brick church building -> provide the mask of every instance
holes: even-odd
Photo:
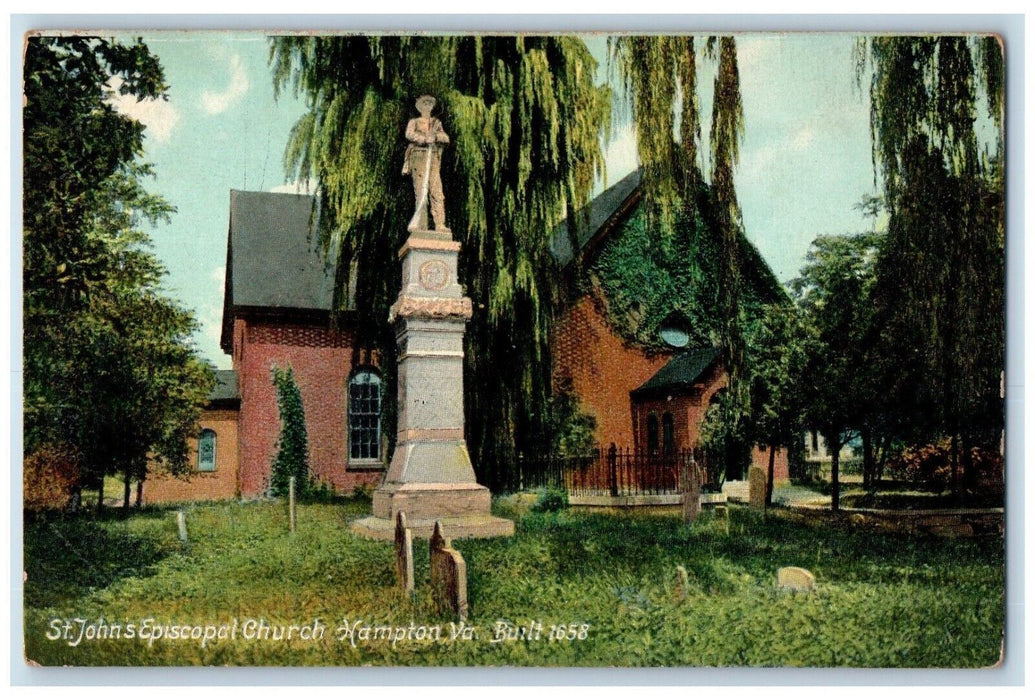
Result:
[[[231,191],[221,346],[232,359],[232,369],[217,371],[217,385],[201,418],[199,436],[190,446],[197,469],[187,480],[156,474],[143,485],[145,502],[260,497],[266,493],[281,426],[271,369],[292,367],[302,397],[307,427],[311,475],[341,493],[380,482],[389,459],[380,426],[381,376],[375,363],[354,363],[353,334],[346,321],[333,330],[330,323],[335,260],[325,260],[317,250],[313,231],[315,202],[312,196],[262,192]],[[605,295],[596,287],[568,301],[556,320],[551,341],[554,384],[570,388],[578,400],[580,410],[595,419],[597,443],[653,452],[677,450],[697,444],[703,414],[726,380],[715,348],[705,347],[674,351],[648,350],[626,340],[609,320]],[[640,201],[639,173],[634,172],[595,198],[589,212],[589,228],[577,241],[584,260],[589,260]],[[553,243],[554,258],[567,269],[575,256],[567,231],[560,231]],[[780,451],[776,463],[776,479],[788,478],[786,453]],[[765,467],[769,455],[758,449],[753,460]]]

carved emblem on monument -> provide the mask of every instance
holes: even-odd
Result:
[[[450,282],[450,275],[449,270],[446,264],[440,260],[435,259],[427,261],[420,266],[418,274],[419,283],[425,289],[429,291],[437,291],[442,289]]]

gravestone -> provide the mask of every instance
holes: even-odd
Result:
[[[397,582],[405,594],[410,595],[414,594],[414,571],[412,547],[412,532],[407,528],[405,513],[399,512],[396,516],[395,545],[396,553],[396,560]]]
[[[754,466],[749,469],[749,507],[758,509],[765,508],[766,482],[767,481],[766,472],[760,467]]]
[[[439,120],[430,114],[437,102],[426,94],[417,101],[422,116],[411,121],[408,128],[407,171],[413,175],[417,209],[408,229],[409,235],[398,254],[402,269],[400,293],[389,311],[389,321],[394,325],[398,349],[397,443],[384,479],[373,494],[372,516],[355,521],[350,528],[361,536],[392,539],[396,513],[406,511],[413,536],[430,537],[435,522],[441,520],[455,537],[489,537],[514,535],[514,522],[490,515],[490,489],[478,484],[465,440],[464,385],[464,333],[474,308],[458,278],[458,258],[461,247],[445,225],[438,171],[442,149],[450,143]],[[426,206],[430,201],[436,230],[427,230]]]
[[[451,547],[451,542],[445,538],[441,521],[435,523],[434,530],[430,542],[431,584],[435,603],[440,612],[450,612],[462,620],[466,619],[468,611],[466,565],[462,555]]]
[[[675,585],[676,599],[679,602],[683,602],[686,598],[688,594],[690,584],[687,570],[681,565],[677,565],[676,570],[676,587]]]
[[[722,521],[724,531],[727,536],[730,534],[730,526],[729,511],[727,505],[719,505],[714,508],[715,517]]]
[[[701,512],[701,486],[702,476],[701,471],[691,454],[688,459],[682,463],[682,510],[684,523],[693,523]]]
[[[811,591],[815,589],[815,576],[809,571],[803,568],[797,567],[783,567],[778,570],[778,574],[777,583],[778,587],[798,591]]]
[[[188,535],[185,512],[182,510],[177,510],[176,516],[179,540],[185,544],[188,540]]]

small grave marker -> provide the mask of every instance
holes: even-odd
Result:
[[[436,521],[433,534],[430,541],[431,579],[434,600],[440,611],[450,611],[462,620],[466,619],[468,611],[466,565],[462,555],[451,547],[451,542],[445,538],[441,521]]]
[[[683,492],[682,496],[683,516],[684,523],[692,523],[699,515],[701,511],[701,485],[702,475],[691,453],[688,460],[682,464],[682,476]]]
[[[761,467],[753,466],[749,471],[749,504],[751,508],[757,509],[761,509],[765,508],[766,481],[767,481],[766,473]]]
[[[689,589],[689,580],[688,573],[684,566],[680,565],[677,565],[676,570],[676,599],[678,602],[682,602],[686,599]]]
[[[726,505],[719,505],[714,508],[715,517],[722,520],[725,533],[728,537],[730,533],[730,527],[729,510]]]
[[[289,479],[289,528],[290,532],[294,532],[296,527],[296,506],[295,502],[296,482],[296,477],[292,475]]]
[[[406,514],[400,511],[396,516],[395,540],[397,580],[400,588],[408,595],[412,595],[414,591],[414,571],[412,547],[412,533],[406,526]]]
[[[814,591],[816,586],[815,577],[810,571],[803,568],[797,567],[783,567],[778,570],[777,584],[779,587],[796,591]]]
[[[178,510],[176,516],[179,538],[181,542],[186,543],[188,540],[188,536],[185,512],[182,510]]]

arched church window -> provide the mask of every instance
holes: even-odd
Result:
[[[647,433],[647,445],[648,453],[653,454],[657,453],[659,445],[659,428],[658,419],[655,414],[650,414],[647,419],[646,425]]]
[[[350,459],[378,459],[380,455],[380,446],[381,432],[380,428],[381,406],[381,379],[377,372],[369,368],[359,369],[350,379],[348,386],[349,398],[348,405],[349,451]]]
[[[674,433],[674,423],[672,413],[666,411],[662,417],[662,450],[664,454],[672,454],[675,452]]]
[[[199,472],[214,472],[216,467],[215,455],[216,433],[210,429],[203,429],[199,437],[198,448],[198,462],[197,467]]]

